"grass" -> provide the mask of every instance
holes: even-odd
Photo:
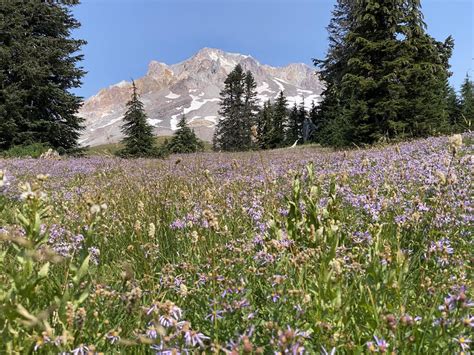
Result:
[[[111,144],[106,144],[90,147],[87,150],[86,155],[91,156],[112,156],[116,153],[123,148],[123,144],[119,143],[109,143]],[[158,147],[163,145],[166,140],[171,140],[172,136],[160,136],[156,138],[156,144]],[[211,143],[204,141],[205,151],[211,151],[212,147]]]
[[[0,352],[77,353],[83,352],[128,353],[200,352],[231,353],[391,353],[467,353],[474,324],[472,294],[472,135],[466,135],[462,147],[458,141],[438,138],[358,151],[332,152],[315,147],[232,154],[207,153],[173,156],[166,160],[124,160],[101,156],[53,161],[25,159],[0,160],[1,182],[0,209]]]

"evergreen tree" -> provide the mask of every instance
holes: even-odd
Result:
[[[304,134],[304,128],[305,122],[307,118],[307,111],[306,111],[304,99],[303,99],[298,108],[298,119],[297,123],[298,129],[298,135],[299,143],[304,143],[306,142],[306,138]]]
[[[469,76],[467,75],[461,87],[461,98],[460,102],[461,110],[461,119],[464,129],[470,128],[471,124],[474,119],[474,84],[471,80]]]
[[[245,75],[244,82],[244,106],[242,116],[242,129],[240,130],[242,134],[240,145],[242,151],[243,150],[251,149],[253,147],[252,134],[252,127],[256,125],[256,118],[259,111],[256,87],[257,87],[253,74],[248,70]]]
[[[325,84],[325,88],[322,94],[323,100],[319,105],[317,109],[318,119],[313,121],[319,121],[320,125],[319,129],[318,140],[322,143],[328,145],[344,145],[347,141],[345,137],[350,128],[342,115],[341,92],[341,86],[342,80],[347,71],[348,66],[348,62],[351,56],[350,48],[347,45],[347,36],[355,21],[355,11],[358,5],[357,1],[349,0],[338,0],[333,10],[331,20],[327,29],[329,36],[329,47],[325,59],[321,60],[314,59],[315,65],[319,67],[319,75],[321,79]]]
[[[312,141],[315,142],[320,142],[321,138],[321,131],[323,127],[323,122],[321,121],[321,117],[319,114],[318,106],[316,105],[314,101],[312,101],[311,108],[309,112],[309,117],[314,126],[314,132],[312,137]]]
[[[446,97],[446,87],[449,76],[449,61],[454,45],[452,38],[448,37],[443,43],[437,41],[426,33],[426,25],[423,20],[420,0],[405,0],[404,19],[400,28],[404,38],[401,42],[401,58],[405,61],[399,76],[404,86],[404,100],[400,108],[395,126],[397,128],[401,127],[403,131],[395,130],[395,135],[402,136],[421,137],[446,132],[449,128]]]
[[[256,123],[257,104],[256,97],[256,84],[252,74],[249,72],[245,73],[239,63],[228,76],[225,81],[225,85],[221,93],[220,112],[221,118],[217,125],[213,140],[214,148],[226,151],[234,151],[251,149],[253,145],[252,138],[252,128]]]
[[[354,24],[347,36],[347,43],[350,53],[347,70],[342,80],[340,94],[343,98],[342,113],[344,120],[350,123],[350,130],[345,134],[349,142],[370,144],[388,135],[393,131],[400,128],[395,126],[398,120],[398,111],[404,88],[396,74],[402,65],[403,59],[399,57],[400,51],[400,44],[397,38],[398,22],[403,15],[398,0],[381,1],[377,0],[360,0],[356,9]]]
[[[70,7],[78,4],[79,0],[71,0],[67,2],[57,0],[45,1],[28,1],[13,0],[0,2],[0,149],[7,149],[12,146],[38,142],[47,144],[57,149],[71,150],[77,147],[77,141],[83,128],[83,120],[75,115],[81,104],[82,99],[73,94],[70,89],[78,87],[85,72],[76,66],[83,58],[78,52],[85,41],[71,38],[71,32],[80,26],[71,13]]]
[[[299,112],[297,104],[296,105],[296,101],[290,113],[288,119],[288,123],[286,129],[286,136],[285,134],[286,145],[292,145],[296,143],[300,143],[300,135]]]
[[[282,90],[276,100],[273,106],[273,111],[271,129],[269,133],[270,137],[268,143],[269,148],[276,148],[284,146],[285,142],[285,127],[287,123],[288,113],[287,100]]]
[[[194,131],[187,124],[185,115],[183,115],[180,120],[178,124],[178,130],[174,134],[170,142],[167,146],[168,151],[175,154],[184,153],[193,153],[204,150],[203,141],[199,140]]]
[[[257,122],[257,142],[260,149],[267,149],[271,148],[272,135],[273,129],[273,124],[274,114],[272,105],[270,101],[265,102],[263,107],[260,111],[258,115]]]
[[[461,104],[458,96],[455,90],[452,86],[447,83],[445,87],[445,95],[447,115],[450,127],[450,132],[458,132],[462,130]]]
[[[127,104],[127,110],[123,119],[125,122],[122,127],[122,132],[124,133],[125,137],[122,142],[126,146],[119,154],[125,157],[148,157],[156,155],[157,151],[154,145],[155,139],[153,133],[153,127],[148,123],[146,114],[144,110],[144,106],[139,97],[138,91],[134,81],[132,84],[132,93],[130,101]]]
[[[333,145],[369,144],[381,139],[409,136],[416,137],[441,132],[447,128],[447,104],[445,98],[445,86],[449,73],[449,60],[453,45],[452,39],[448,38],[444,43],[436,41],[426,33],[419,0],[365,0],[353,1],[339,0],[333,13],[333,18],[329,28],[330,46],[325,60],[314,62],[321,67],[320,75],[327,85],[323,95],[323,101],[318,109],[319,122],[322,126],[319,136],[322,143]]]

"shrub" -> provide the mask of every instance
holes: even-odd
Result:
[[[35,144],[23,145],[15,146],[1,153],[0,152],[0,156],[7,158],[23,157],[27,157],[38,158],[50,148],[49,146],[43,143],[33,143]]]

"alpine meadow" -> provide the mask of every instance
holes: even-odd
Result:
[[[98,2],[93,0],[0,0],[0,354],[277,354],[471,354],[474,347],[474,213],[472,176],[474,171],[474,87],[465,50],[467,37],[456,31],[472,7],[468,0],[452,3],[415,0],[267,0],[216,2],[208,0]],[[145,75],[135,68],[149,58],[148,47],[167,48],[172,65],[151,60]],[[329,20],[314,37],[308,34],[314,27],[304,20],[309,7]],[[435,9],[458,15],[459,23],[431,21]],[[269,65],[240,52],[253,47]],[[292,53],[301,41],[316,54]],[[108,86],[118,76],[131,79]],[[103,65],[119,48],[121,55]],[[442,28],[453,35],[437,38]],[[267,33],[274,34],[270,41],[259,40]],[[311,64],[290,63],[296,57]],[[300,11],[301,19],[291,17]]]

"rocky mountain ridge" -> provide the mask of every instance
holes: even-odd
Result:
[[[189,59],[177,64],[169,65],[155,61],[150,62],[146,75],[135,80],[151,124],[155,127],[155,135],[171,135],[174,131],[181,115],[185,114],[189,124],[201,139],[210,141],[219,116],[219,96],[227,76],[237,64],[241,64],[245,70],[250,70],[256,78],[258,96],[261,103],[267,100],[274,100],[281,90],[285,91],[290,106],[295,102],[299,103],[304,99],[306,107],[310,107],[312,102],[319,103],[323,86],[314,69],[306,64],[290,64],[284,67],[277,67],[261,64],[251,56],[225,52],[219,49],[205,48]],[[118,142],[122,137],[120,129],[125,111],[125,104],[129,100],[131,91],[131,82],[123,81],[100,91],[86,101],[78,114],[85,119],[86,128],[80,140],[80,144],[92,146]]]

